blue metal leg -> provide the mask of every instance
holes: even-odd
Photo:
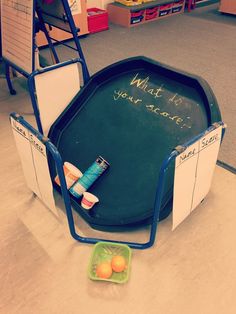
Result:
[[[28,87],[30,94],[30,96],[33,108],[36,121],[38,129],[38,131],[42,134],[44,134],[40,117],[40,113],[38,107],[35,93],[34,78],[34,73],[37,73],[37,71],[34,71],[28,78]]]
[[[75,38],[75,42],[77,50],[79,51],[79,55],[82,60],[84,60],[84,81],[87,82],[90,76],[85,60],[80,44],[76,34],[73,34],[74,38]],[[74,33],[74,31],[72,28],[72,33]]]
[[[145,243],[141,243],[121,241],[112,241],[112,242],[125,244],[130,246],[131,248],[138,249],[145,249],[150,247],[154,244],[156,236],[158,221],[159,223],[159,216],[161,205],[163,190],[166,178],[166,170],[172,160],[178,155],[178,151],[173,151],[168,158],[165,159],[163,163],[160,171],[159,176],[155,199],[154,208],[153,220],[151,225],[150,236],[149,241]],[[59,176],[61,187],[62,195],[64,202],[66,210],[69,228],[71,234],[74,239],[81,242],[86,243],[94,244],[100,241],[107,242],[111,242],[111,240],[107,240],[95,238],[82,237],[78,235],[75,229],[75,225],[71,206],[70,197],[67,189],[66,184],[61,157],[59,153],[53,144],[49,140],[48,145],[49,151],[50,151],[56,164],[57,172]]]
[[[13,87],[10,76],[10,67],[8,63],[6,61],[5,63],[5,72],[7,83],[9,90],[10,94],[12,95],[16,95],[16,92],[14,88]]]
[[[41,12],[39,8],[36,8],[36,10],[37,14],[40,27],[40,28],[44,33],[46,37],[49,47],[49,49],[50,49],[52,53],[56,63],[58,63],[60,62],[54,46],[51,39],[49,35],[46,27],[43,20]]]
[[[166,171],[171,161],[175,159],[178,154],[178,153],[175,149],[169,156],[169,157],[165,159],[160,170],[157,188],[156,191],[155,201],[154,206],[153,220],[150,233],[150,246],[154,245],[157,230],[157,226],[159,221],[159,217],[161,206],[162,201],[163,189],[165,185],[166,175]]]
[[[77,31],[71,11],[69,6],[68,1],[63,1],[63,4],[66,15],[68,19],[68,22],[70,26],[71,32],[73,36],[75,43],[77,49],[79,53],[79,57],[84,61],[84,78],[86,82],[88,80],[90,76],[89,73],[83,52],[79,42]]]

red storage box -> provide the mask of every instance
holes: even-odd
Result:
[[[171,13],[172,8],[173,4],[174,3],[168,3],[170,4],[161,5],[160,8],[159,14],[160,18],[162,16],[169,15],[167,14]]]
[[[90,33],[94,33],[109,29],[108,22],[108,14],[106,10],[104,10],[97,8],[89,8],[88,10],[87,8],[88,22],[88,29]]]
[[[173,7],[172,9],[172,13],[176,13],[181,11],[183,7],[184,6],[181,6],[177,7]]]
[[[136,24],[142,22],[142,21],[144,17],[144,10],[140,10],[138,11],[133,11],[129,12],[131,13],[130,23],[132,24]]]
[[[156,12],[157,12],[158,8],[159,7],[153,7],[151,8],[147,8],[146,10],[146,14],[152,14]]]
[[[134,11],[132,12],[131,10],[131,17],[139,17],[143,15],[144,14],[144,10],[140,10],[138,11]]]
[[[155,12],[151,14],[146,14],[145,16],[145,20],[149,20],[153,19],[157,17],[157,12]]]
[[[147,8],[145,12],[145,20],[150,20],[156,18],[157,16],[158,7],[154,7],[150,8]]]
[[[184,0],[178,0],[180,1],[175,1],[173,4],[172,13],[176,13],[181,11],[184,5]]]

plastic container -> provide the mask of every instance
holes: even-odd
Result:
[[[145,12],[145,20],[149,20],[153,19],[157,17],[158,7],[155,7],[151,8],[147,8]]]
[[[139,17],[143,15],[144,14],[144,10],[138,10],[140,11],[135,11],[131,12],[131,17]]]
[[[108,12],[105,10],[104,10],[97,8],[90,8],[86,10],[88,11],[87,12],[88,18],[87,16],[88,22],[88,27],[89,33],[94,33],[106,30],[109,28],[108,21]]]
[[[177,13],[181,11],[183,7],[184,6],[181,6],[177,7],[173,7],[172,9],[172,13]]]
[[[156,18],[157,16],[157,12],[150,14],[146,14],[145,16],[145,20],[151,20]]]
[[[130,22],[131,24],[135,24],[139,23],[143,20],[144,16],[144,12],[145,12],[144,10],[141,10],[137,11],[131,12],[131,17]]]
[[[117,283],[124,283],[128,281],[130,273],[131,255],[131,250],[128,245],[110,242],[98,242],[94,247],[90,260],[88,270],[88,275],[90,279],[94,280],[107,281]],[[119,273],[113,271],[113,272],[110,278],[106,279],[101,278],[96,275],[96,271],[97,267],[100,263],[106,262],[110,262],[114,256],[119,255],[124,257],[126,261],[126,267],[124,271]]]
[[[78,179],[72,186],[69,191],[75,197],[80,198],[87,189],[91,187],[91,186],[99,177],[109,166],[108,162],[103,158],[100,155],[93,164],[84,172],[83,176]]]
[[[184,0],[181,0],[173,2],[172,13],[176,13],[180,12],[183,8],[184,4]]]
[[[172,8],[173,4],[171,3],[163,5],[160,6],[159,15],[160,17],[165,16],[171,13]]]
[[[146,14],[152,14],[158,11],[158,7],[156,6],[157,7],[147,8],[146,10]]]
[[[106,231],[126,231],[135,228],[139,228],[152,222],[153,210],[159,171],[164,160],[176,146],[186,142],[205,130],[213,123],[222,120],[218,104],[210,87],[204,79],[144,57],[133,57],[118,62],[105,68],[93,75],[89,81],[67,107],[50,128],[49,138],[59,151],[63,160],[69,160],[77,167],[81,169],[87,169],[89,163],[98,153],[104,155],[111,165],[111,170],[105,172],[89,191],[101,200],[89,211],[81,207],[79,201],[70,194],[71,202],[73,207],[89,225],[96,229]],[[165,219],[172,211],[172,205],[174,174],[174,163],[167,169],[167,179],[164,187],[159,220]],[[151,101],[157,102],[163,113],[170,113],[169,117],[161,116],[147,109],[146,104]],[[161,93],[162,97],[155,98],[152,94],[154,86],[159,89],[160,84],[164,84],[164,89]],[[55,163],[49,155],[50,173],[53,181],[56,175]],[[123,98],[113,92],[126,85],[127,98]],[[150,93],[145,92],[145,85],[150,86]],[[61,189],[55,184],[54,188],[61,194]],[[141,98],[142,102],[134,103],[134,101]]]
[[[68,162],[64,162],[63,168],[65,177],[66,183],[68,190],[81,176],[82,178],[83,173],[77,168],[72,164]],[[55,178],[55,182],[60,186],[60,182],[58,174]]]

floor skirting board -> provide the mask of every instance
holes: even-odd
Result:
[[[236,174],[236,168],[220,160],[217,160],[217,165],[233,173],[234,174]]]

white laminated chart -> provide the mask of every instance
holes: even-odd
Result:
[[[34,6],[34,0],[1,0],[1,19],[2,41],[2,54],[4,58],[11,62],[15,65],[29,74],[34,70],[33,59],[33,40]]]
[[[218,126],[217,128],[207,133],[194,143],[188,147],[187,147],[185,151],[176,157],[175,164],[174,194],[173,209],[173,222],[172,229],[174,229],[197,207],[209,192],[215,167],[220,146],[222,131],[222,126]]]
[[[37,74],[35,77],[35,86],[37,97],[38,107],[44,135],[47,135],[52,124],[62,112],[68,105],[73,98],[78,92],[80,88],[80,80],[79,73],[78,64],[74,63],[66,66],[55,69],[52,71],[48,71],[44,73]],[[66,81],[68,85],[66,93],[64,91],[64,82]],[[47,91],[50,90],[50,93]]]
[[[43,202],[57,217],[58,215],[53,195],[53,189],[51,181],[50,176],[45,145],[33,134],[26,128],[22,124],[11,117],[11,124],[17,148],[20,157],[23,170],[27,185]]]

